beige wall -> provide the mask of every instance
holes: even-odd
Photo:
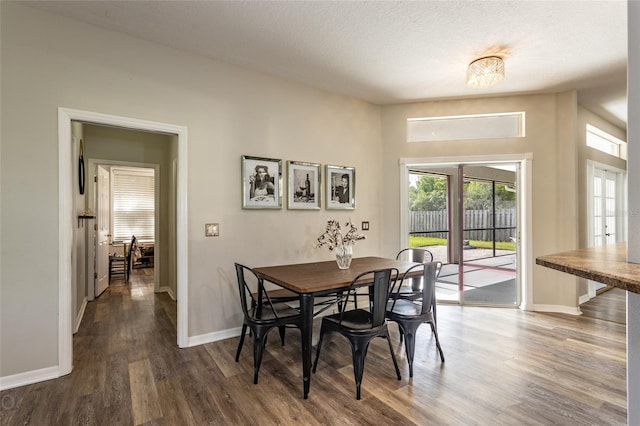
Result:
[[[508,154],[532,153],[533,157],[533,257],[576,247],[577,241],[576,209],[577,201],[571,194],[576,194],[575,161],[570,155],[576,148],[574,137],[577,109],[575,93],[570,92],[557,95],[553,94],[428,102],[382,107],[382,124],[383,154],[382,171],[384,176],[383,187],[387,200],[383,205],[383,254],[389,256],[398,250],[400,244],[399,225],[399,158],[457,157]],[[526,137],[520,138],[493,140],[468,140],[414,143],[406,143],[406,119],[410,117],[422,117],[509,112],[524,111],[526,115]],[[550,305],[577,306],[576,279],[569,275],[536,266],[533,270],[533,304],[538,305]]]
[[[626,132],[601,118],[585,108],[579,107],[578,112],[577,134],[578,142],[578,172],[577,177],[578,181],[579,209],[578,219],[579,225],[579,247],[588,247],[588,224],[587,175],[587,161],[589,160],[621,170],[627,170],[627,161],[601,152],[595,149],[586,146],[586,125],[590,124],[624,141],[627,140]],[[579,294],[584,295],[588,293],[587,281],[583,279],[579,279]]]
[[[58,210],[58,143],[57,108],[63,107],[186,126],[188,130],[188,212],[189,336],[195,336],[238,327],[241,319],[232,264],[237,261],[256,266],[288,262],[332,259],[329,251],[312,247],[329,218],[367,220],[372,224],[367,238],[355,247],[356,256],[380,254],[380,176],[381,149],[379,108],[370,104],[177,51],[31,9],[15,3],[1,2],[2,94],[1,212],[2,246],[0,321],[0,377],[57,366],[58,346]],[[240,155],[254,155],[280,159],[355,166],[357,175],[357,207],[355,211],[310,211],[286,210],[245,210],[241,209]],[[204,223],[220,222],[220,237],[205,238]],[[38,262],[33,263],[33,240],[37,238]]]
[[[593,148],[586,146],[586,125],[590,124],[624,141],[627,140],[626,132],[614,126],[588,110],[583,108],[578,108],[578,161],[580,166],[577,177],[578,181],[580,209],[579,218],[581,233],[580,231],[579,243],[581,247],[586,247],[588,243],[587,214],[587,161],[589,160],[621,170],[627,170],[627,161],[601,152]]]

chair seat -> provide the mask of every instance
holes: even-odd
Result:
[[[405,299],[399,299],[395,301],[395,303],[391,300],[387,303],[387,316],[405,316],[409,317],[416,316],[420,316],[422,313],[422,305],[418,304],[411,300]]]
[[[287,289],[281,288],[282,289],[267,290],[269,297],[273,302],[297,301],[299,297],[297,293],[294,292]],[[258,294],[259,293],[255,292],[251,294],[254,299],[258,299]]]
[[[372,327],[372,316],[370,312],[362,309],[353,309],[340,314],[340,313],[329,315],[323,318],[324,321],[335,323],[336,325],[340,324],[340,319],[342,315],[342,328],[343,327],[356,332],[360,330],[370,332]]]
[[[268,308],[263,307],[259,313],[259,308],[255,307],[251,310],[252,316],[256,322],[265,321],[271,322],[277,320],[275,319],[285,320],[291,317],[296,317],[300,315],[300,313],[298,310],[294,309],[283,303],[274,303]]]

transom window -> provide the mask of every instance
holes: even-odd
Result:
[[[594,126],[587,124],[586,127],[586,142],[587,146],[622,159],[627,159],[627,146],[626,142],[621,140],[610,134]]]

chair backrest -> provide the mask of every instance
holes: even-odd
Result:
[[[405,260],[420,263],[425,263],[433,261],[433,256],[432,252],[426,249],[422,248],[406,248],[399,251],[396,257],[397,260]]]
[[[432,310],[436,300],[435,295],[436,281],[442,267],[442,262],[437,261],[426,263],[424,266],[422,295],[422,313],[425,314]]]
[[[433,261],[433,256],[432,252],[423,248],[419,248],[414,247],[410,248],[406,248],[399,251],[395,259],[408,261],[425,264]],[[415,291],[419,290],[421,286],[422,281],[421,277],[415,277],[410,280],[411,288]]]
[[[383,325],[385,321],[386,305],[389,298],[389,291],[393,286],[391,281],[395,282],[396,277],[400,274],[396,268],[387,268],[385,269],[373,270],[361,273],[353,280],[345,295],[343,307],[351,300],[355,300],[357,289],[363,286],[363,283],[368,283],[369,291],[369,310],[372,315],[371,328],[374,328]],[[340,323],[342,320],[342,315],[340,315]],[[344,309],[341,314],[344,314]]]
[[[423,269],[422,280],[422,287],[420,296],[422,307],[422,314],[426,314],[429,313],[435,303],[435,290],[437,278],[442,267],[442,262],[437,261],[435,262],[429,262],[419,265],[415,265],[407,269],[400,280],[395,283],[390,290],[391,294],[392,304],[389,310],[392,312],[396,302],[401,294],[402,285],[404,281],[413,279],[415,277],[408,277],[407,274],[418,269]]]
[[[133,264],[132,255],[137,249],[137,240],[135,236],[132,236],[131,242],[127,251],[126,260],[127,275],[129,275],[131,272],[133,268]]]
[[[272,318],[278,318],[277,312],[273,307],[269,294],[264,288],[264,280],[256,274],[251,268],[241,264],[235,263],[239,294],[242,310],[246,318],[254,320],[259,320],[263,315],[263,310],[268,310]]]
[[[127,255],[126,256],[128,261],[130,261],[132,256],[132,254],[137,248],[137,240],[135,236],[132,236],[132,238],[129,246],[127,251]]]

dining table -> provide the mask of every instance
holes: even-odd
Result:
[[[335,261],[327,261],[258,267],[254,268],[255,273],[265,280],[276,284],[298,294],[301,319],[301,338],[304,399],[307,399],[310,389],[312,349],[312,339],[315,297],[328,295],[350,286],[355,278],[362,273],[374,270],[390,268],[396,268],[399,273],[397,278],[403,278],[404,272],[417,263],[406,261],[380,257],[359,257],[353,259],[348,269],[339,269]],[[418,275],[423,273],[419,268],[415,268],[409,275]]]

